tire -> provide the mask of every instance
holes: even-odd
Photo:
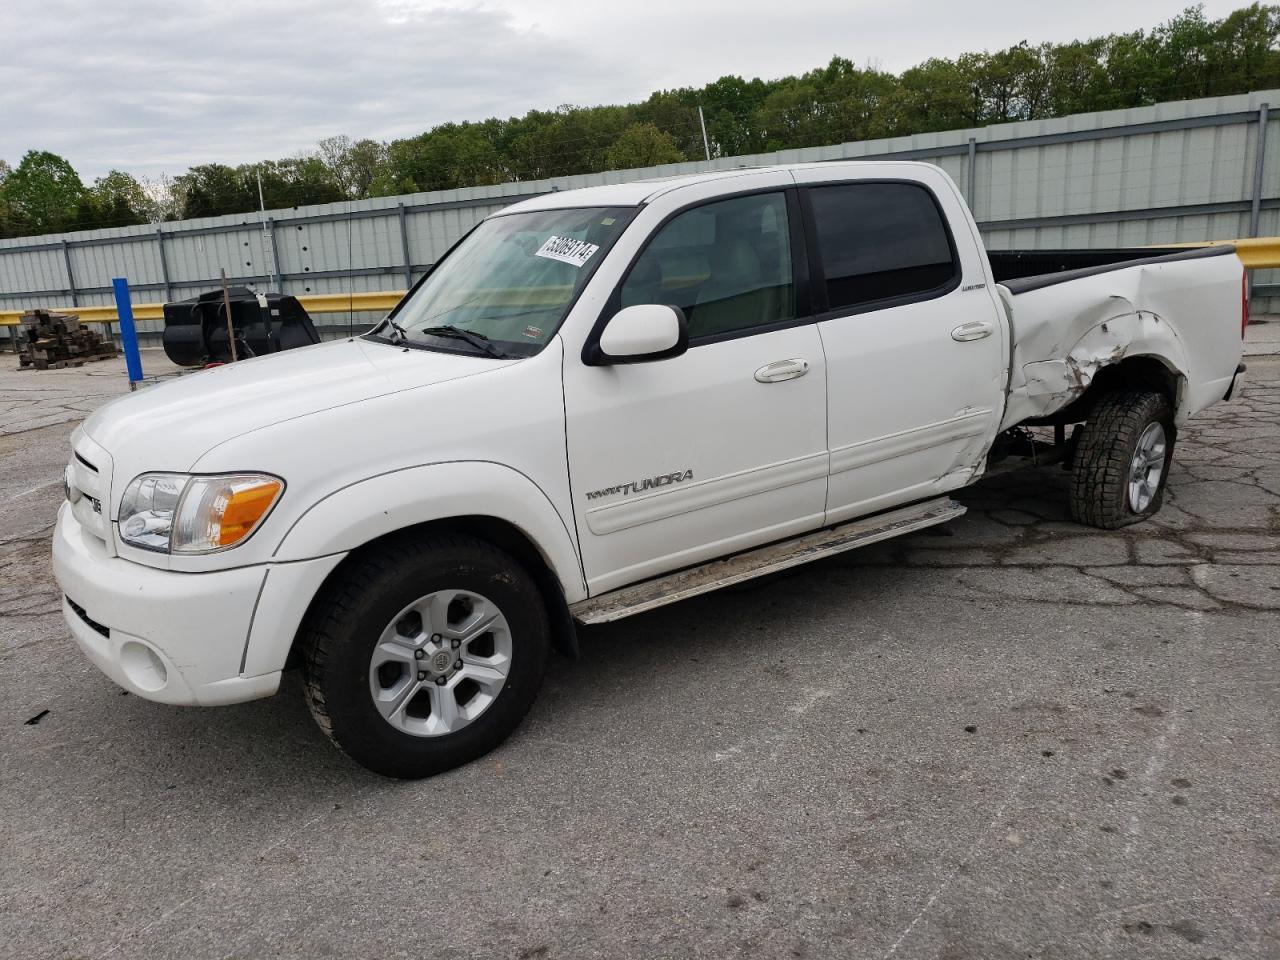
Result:
[[[402,779],[425,778],[477,759],[504,741],[532,707],[546,669],[550,640],[546,607],[532,576],[510,556],[487,542],[464,535],[395,540],[342,567],[334,593],[318,602],[309,615],[302,636],[306,703],[320,728],[347,756],[376,773]],[[490,632],[459,641],[465,635],[466,620],[459,619],[442,628],[440,617],[453,618],[458,610],[478,623],[496,611],[497,617]],[[479,679],[482,664],[499,662]],[[451,722],[444,705],[451,700],[454,711]],[[439,676],[425,671],[439,669],[448,672]],[[456,639],[455,652],[444,653]],[[401,709],[392,702],[404,697]]]
[[[1156,513],[1161,506],[1176,438],[1172,406],[1162,393],[1145,389],[1123,389],[1106,395],[1098,401],[1080,432],[1074,453],[1070,492],[1070,513],[1076,522],[1103,529],[1115,529],[1138,522]],[[1141,495],[1135,493],[1131,485],[1140,466],[1136,458],[1141,444],[1144,450],[1143,461],[1151,466],[1142,475],[1149,479],[1140,481]],[[1153,437],[1162,441],[1162,454],[1152,444]]]

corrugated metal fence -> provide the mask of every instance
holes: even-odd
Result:
[[[1280,145],[1276,139],[1280,90],[954,131],[478,188],[436,192],[123,228],[0,241],[0,310],[110,304],[110,279],[126,275],[137,302],[181,299],[216,287],[221,268],[235,284],[284,290],[296,295],[404,289],[474,223],[509,203],[545,192],[645,178],[784,162],[816,162],[840,159],[914,159],[936,163],[952,176],[964,191],[991,248],[1117,247],[1280,234]],[[1259,314],[1280,306],[1280,271],[1255,271],[1253,310]],[[158,330],[158,320],[141,323],[142,331]]]

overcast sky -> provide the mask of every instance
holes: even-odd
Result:
[[[1021,41],[1060,41],[1152,26],[1187,6],[1167,0],[1072,0],[1063,4],[1017,0],[769,0],[647,0],[576,2],[501,0],[480,4],[403,0],[4,0],[0,5],[0,157],[14,165],[29,148],[53,150],[70,160],[87,182],[114,167],[138,174],[180,173],[192,164],[214,161],[232,164],[305,152],[320,138],[336,134],[387,139],[420,132],[438,123],[518,115],[532,108],[634,101],[659,88],[703,84],[727,73],[768,78],[803,71],[837,55],[897,72],[929,57],[1002,47]],[[1216,18],[1244,4],[1243,0],[1206,0],[1206,14]]]

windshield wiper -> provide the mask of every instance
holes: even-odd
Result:
[[[403,344],[407,342],[409,338],[405,329],[393,319],[387,315],[374,331],[376,333],[384,323],[390,326],[392,335],[387,338],[394,343]]]
[[[441,325],[417,329],[418,333],[446,338],[460,339],[488,355],[497,358],[506,358],[506,354],[493,345],[488,337],[477,332],[462,329],[453,325]]]

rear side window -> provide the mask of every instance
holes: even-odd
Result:
[[[656,233],[621,285],[621,307],[651,303],[679,306],[687,317],[690,340],[741,331],[794,319],[795,311],[787,209],[784,193],[747,195],[706,204],[677,215]]]
[[[897,297],[925,294],[947,285],[959,273],[945,222],[931,193],[915,184],[870,182],[818,187],[809,191],[816,229],[817,244],[825,272],[828,308],[834,310]]]

